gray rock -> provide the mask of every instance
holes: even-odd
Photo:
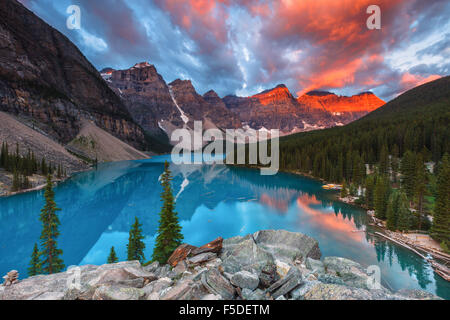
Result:
[[[242,293],[242,295],[243,299],[248,300],[266,300],[266,297],[264,293],[261,289],[258,289],[254,291],[250,290],[251,289],[244,288],[241,293]]]
[[[187,263],[183,260],[184,261],[180,261],[172,270],[175,274],[175,276],[180,276],[178,275],[182,274],[188,270],[188,266]]]
[[[278,297],[274,300],[288,300],[282,295]]]
[[[397,298],[388,294],[382,290],[368,290],[360,288],[346,286],[342,285],[318,283],[310,288],[302,297],[306,300],[390,300]]]
[[[98,277],[94,279],[89,282],[89,286],[94,287],[99,286],[103,284],[121,284],[127,286],[141,288],[143,287],[146,280],[149,282],[156,280],[157,278],[155,275],[133,267],[128,268],[112,269],[108,269],[103,271]]]
[[[169,278],[161,278],[147,285],[142,289],[145,293],[147,298],[147,300],[159,300],[161,292],[166,289],[170,287],[173,283],[173,280]]]
[[[162,295],[160,299],[163,300],[199,300],[208,293],[204,290],[203,290],[201,284],[195,283],[191,280],[185,280],[187,281],[182,281],[178,283],[173,287]]]
[[[203,300],[221,300],[221,297],[218,295],[210,294],[208,294],[204,296],[200,299]]]
[[[270,264],[262,269],[260,275],[259,273],[260,282],[260,286],[263,288],[267,288],[280,279],[280,278],[275,268],[273,268]]]
[[[234,288],[225,277],[223,277],[217,269],[211,269],[206,272],[202,274],[201,282],[206,288],[210,293],[217,294],[224,298],[225,300],[229,300],[235,297],[235,290]]]
[[[327,273],[328,273],[341,278],[346,285],[359,288],[368,289],[368,283],[369,275],[367,275],[366,270],[358,263],[345,258],[337,257],[325,257],[323,261]]]
[[[279,297],[288,293],[297,287],[302,283],[302,276],[300,272],[296,267],[292,267],[286,276],[276,282],[267,289],[267,292],[271,293],[272,297],[275,299]]]
[[[250,234],[249,234],[245,236],[238,236],[226,239],[223,240],[223,243],[221,255],[223,256],[225,255],[226,257],[226,254],[232,252],[234,248],[242,242],[249,239],[252,239],[252,235]]]
[[[157,261],[154,262],[148,265],[143,267],[143,269],[144,271],[152,273],[156,271],[160,266],[159,262]]]
[[[400,289],[402,290],[398,290],[395,294],[400,297],[415,300],[443,300],[443,299],[435,295],[428,292],[422,290],[412,289]]]
[[[304,281],[300,286],[293,290],[290,294],[292,299],[297,300],[303,300],[304,295],[309,291],[316,285],[320,283],[319,281]]]
[[[315,273],[320,274],[325,273],[325,269],[324,265],[322,261],[313,259],[308,257],[305,264],[307,268],[311,270]]]
[[[195,281],[201,280],[202,274],[208,271],[208,268],[202,268],[195,271],[196,273],[192,276],[192,280]]]
[[[145,292],[141,289],[126,287],[119,285],[102,285],[96,289],[92,299],[95,300],[143,300],[145,297]]]
[[[225,272],[234,273],[243,270],[255,270],[259,273],[264,269],[276,269],[274,260],[271,254],[258,247],[252,238],[242,238],[240,242],[235,243],[232,245],[227,245],[223,248],[222,255],[219,257],[223,260],[222,265]]]
[[[338,277],[334,275],[328,274],[319,274],[318,276],[318,280],[323,283],[328,284],[334,284],[343,285],[345,284],[342,278]]]
[[[209,252],[205,252],[192,257],[188,259],[187,258],[187,263],[191,265],[191,264],[194,265],[200,264],[214,259],[218,257],[217,256],[215,253]]]
[[[236,286],[244,289],[245,288],[252,290],[256,289],[258,287],[259,283],[259,279],[257,275],[253,273],[243,270],[245,271],[240,271],[232,275],[231,279],[231,283]]]
[[[166,264],[162,266],[155,271],[155,275],[159,278],[167,277],[171,271],[172,271],[170,266]]]
[[[320,260],[321,254],[317,240],[303,234],[291,232],[284,230],[262,230],[264,231],[259,231],[253,234],[253,238],[258,246],[271,253],[275,258],[288,263],[293,263],[295,260],[299,259],[303,261],[308,257]]]

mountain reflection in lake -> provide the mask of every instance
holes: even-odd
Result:
[[[423,260],[407,250],[380,239],[368,235],[367,217],[364,211],[349,205],[333,200],[333,191],[322,190],[320,183],[311,179],[280,173],[275,176],[261,176],[257,170],[227,167],[222,165],[172,165],[174,195],[177,199],[176,207],[182,226],[186,243],[201,245],[221,236],[225,238],[251,233],[263,229],[283,229],[304,233],[317,239],[323,256],[341,256],[357,261],[364,266],[378,265],[381,270],[383,284],[394,290],[402,288],[421,288],[450,299],[450,285],[434,273]],[[146,238],[146,259],[151,258],[158,222],[158,214],[161,206],[160,195],[162,189],[158,181],[163,169],[163,161],[169,159],[166,155],[147,160],[100,164],[97,169],[79,174],[56,187],[56,201],[60,209],[61,235],[57,242],[64,252],[63,256],[66,266],[84,264],[104,264],[113,245],[120,259],[125,260],[129,229],[136,215],[140,219]],[[0,273],[4,274],[11,269],[17,269],[24,277],[34,244],[39,240],[41,224],[38,218],[43,202],[43,190],[0,199]]]

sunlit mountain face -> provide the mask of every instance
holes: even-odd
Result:
[[[250,97],[283,82],[296,99],[311,91],[329,91],[341,96],[354,96],[361,92],[371,92],[382,100],[387,101],[408,89],[449,73],[448,40],[450,2],[443,0],[381,0],[376,2],[381,10],[381,28],[369,30],[366,23],[370,15],[366,11],[373,1],[368,0],[346,1],[311,0],[297,1],[290,0],[272,1],[265,0],[231,1],[166,0],[94,1],[83,0],[77,1],[82,13],[81,29],[69,30],[66,25],[68,6],[73,3],[69,0],[20,0],[24,5],[67,36],[75,43],[99,71],[108,66],[117,70],[128,68],[138,62],[147,61],[156,66],[168,84],[177,78],[189,79],[201,95],[213,88],[220,97],[231,95]]]

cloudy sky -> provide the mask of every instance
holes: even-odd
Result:
[[[419,84],[450,74],[450,1],[445,0],[192,0],[19,0],[48,23],[69,37],[99,70],[105,67],[124,69],[145,60],[154,65],[168,83],[178,78],[191,79],[199,94],[213,89],[223,96],[228,94],[251,95],[282,83],[286,84],[294,95],[320,89],[348,95],[371,90],[386,101]],[[70,30],[66,27],[67,7],[72,4],[81,7],[81,30]],[[366,12],[367,6],[377,4],[381,9],[381,30],[367,30],[366,21],[369,16]]]

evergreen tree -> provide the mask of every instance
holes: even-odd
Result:
[[[443,158],[438,173],[437,184],[436,197],[431,235],[436,240],[441,242],[443,247],[449,249],[450,247],[450,157],[448,153],[443,156]]]
[[[373,175],[369,175],[366,179],[365,188],[365,198],[366,204],[369,209],[373,209],[374,207],[374,194],[375,184],[375,180]]]
[[[405,193],[406,192],[400,191],[398,197],[397,224],[397,229],[401,231],[406,231],[410,229],[411,225],[411,213],[409,209],[409,202]]]
[[[17,170],[15,170],[13,174],[13,178],[11,190],[14,192],[19,191],[21,183],[20,182],[20,178],[19,174]]]
[[[63,261],[60,257],[62,254],[62,250],[57,248],[57,238],[60,234],[58,230],[60,223],[57,213],[62,209],[57,208],[54,198],[53,183],[50,175],[48,175],[44,194],[45,200],[44,206],[41,210],[40,218],[39,218],[42,223],[42,230],[40,238],[41,240],[41,245],[43,249],[40,253],[42,263],[42,271],[49,274],[61,272],[65,268]]]
[[[397,229],[398,211],[398,205],[399,197],[398,193],[395,189],[389,198],[388,206],[387,207],[386,216],[387,220],[386,221],[386,227],[390,230],[394,231]]]
[[[137,217],[135,217],[135,221],[130,230],[129,235],[129,242],[127,245],[127,261],[137,260],[143,263],[145,259],[144,253],[145,245],[143,241],[144,237],[142,233],[142,226],[139,222]]]
[[[110,250],[110,253],[107,259],[107,263],[110,264],[116,263],[118,262],[118,258],[115,251],[114,246],[112,246]]]
[[[412,152],[408,150],[402,159],[401,165],[402,181],[402,187],[405,191],[407,196],[410,200],[413,198],[415,187],[416,161],[415,156]]]
[[[168,259],[175,249],[182,243],[183,237],[181,231],[181,227],[178,221],[177,213],[175,211],[175,205],[171,185],[171,180],[172,180],[168,162],[165,162],[165,168],[161,181],[163,189],[161,196],[161,200],[163,201],[163,205],[160,214],[158,233],[152,259],[154,261],[158,261],[161,263],[166,263]]]
[[[427,184],[428,182],[427,171],[423,161],[423,157],[420,153],[417,157],[416,165],[415,186],[415,201],[417,205],[418,219],[419,219],[418,226],[419,231],[422,227],[423,212],[424,210],[425,195],[427,195]]]
[[[376,184],[374,194],[374,199],[375,211],[377,218],[381,219],[385,219],[386,217],[386,211],[390,192],[390,188],[388,179],[382,176],[378,176]]]
[[[389,168],[390,164],[389,163],[389,156],[387,148],[388,147],[384,144],[381,149],[379,163],[379,173],[382,175],[387,175],[388,173]]]
[[[341,194],[340,192],[340,197],[343,198],[347,197],[348,193],[347,190],[347,186],[345,181],[343,181],[342,185]]]
[[[351,183],[349,189],[349,194],[352,196],[356,196],[357,194],[357,189],[354,183]]]
[[[28,270],[28,276],[34,276],[42,273],[41,264],[39,258],[39,252],[37,243],[35,243],[31,257]]]

